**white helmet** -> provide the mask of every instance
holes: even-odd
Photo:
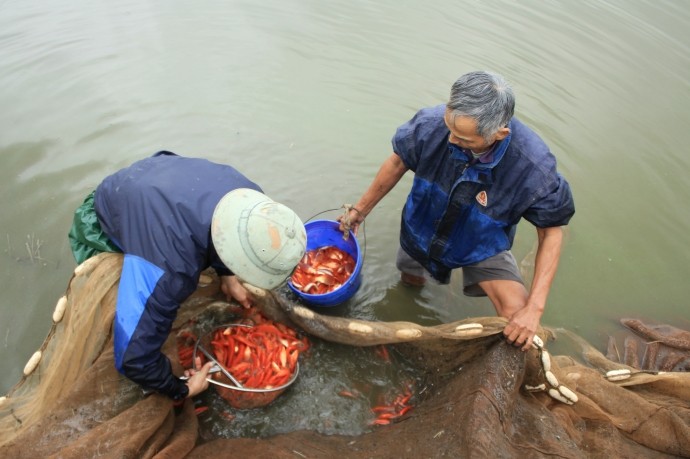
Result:
[[[213,214],[211,229],[212,240],[219,257],[230,270],[244,281],[261,288],[272,289],[284,282],[304,255],[306,247],[306,231],[300,218],[289,208],[252,189],[240,188],[227,193],[218,203]]]

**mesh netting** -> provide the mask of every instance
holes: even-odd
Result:
[[[690,457],[690,333],[667,326],[653,326],[632,320],[622,321],[631,330],[620,349],[611,342],[606,356],[575,335],[560,330],[582,349],[571,356],[553,356],[547,352],[551,331],[540,329],[541,344],[525,354],[499,339],[506,320],[499,318],[478,318],[431,327],[405,322],[375,322],[323,316],[270,292],[254,291],[264,315],[325,340],[356,346],[392,344],[433,383],[434,390],[418,395],[417,407],[394,423],[358,436],[324,435],[308,431],[293,432],[264,439],[241,438],[201,441],[198,437],[198,424],[191,401],[176,409],[168,398],[156,394],[145,396],[139,387],[116,372],[113,361],[112,325],[122,255],[102,254],[78,267],[55,311],[53,326],[40,350],[27,365],[24,376],[0,402],[0,457],[183,457],[200,458],[224,456],[289,457],[517,457]],[[177,356],[176,333],[197,316],[218,309],[219,321],[228,305],[219,300],[217,280],[211,278],[181,307],[170,338],[163,349],[179,375],[183,371]]]

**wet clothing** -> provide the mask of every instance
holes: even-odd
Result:
[[[261,192],[259,187],[232,167],[214,163],[203,159],[182,157],[169,152],[159,152],[109,176],[95,190],[94,207],[102,230],[113,244],[125,254],[118,294],[114,327],[115,363],[118,371],[147,389],[159,391],[175,399],[185,398],[189,390],[185,383],[172,375],[170,361],[159,351],[169,334],[180,304],[196,289],[200,273],[211,265],[221,275],[231,274],[218,257],[212,243],[210,230],[212,217],[216,205],[225,194],[237,188],[250,188]]]
[[[477,263],[511,248],[518,223],[522,217],[541,228],[566,225],[574,213],[574,204],[569,185],[556,169],[556,160],[539,136],[514,117],[509,124],[510,134],[493,148],[488,163],[469,157],[458,147],[448,142],[449,131],[444,121],[445,104],[421,110],[408,122],[398,128],[392,142],[394,151],[408,168],[415,173],[413,184],[402,213],[400,242],[403,249],[441,283],[448,283],[452,269]]]

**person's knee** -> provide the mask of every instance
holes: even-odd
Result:
[[[509,280],[495,280],[483,282],[479,284],[492,302],[498,315],[502,317],[509,318],[516,312],[525,306],[527,298],[527,292],[525,288],[521,283]]]
[[[516,312],[524,307],[526,302],[523,300],[522,302],[509,300],[505,301],[493,302],[498,315],[505,318],[510,319]]]

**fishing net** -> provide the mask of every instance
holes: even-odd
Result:
[[[325,435],[310,431],[297,431],[264,438],[201,439],[192,400],[177,408],[164,396],[146,393],[115,371],[113,362],[112,325],[122,255],[102,254],[77,267],[64,297],[58,301],[48,337],[24,369],[25,375],[0,401],[0,457],[24,458],[47,457],[269,457],[273,458],[370,457],[689,457],[690,453],[690,332],[667,326],[648,325],[634,320],[623,321],[629,332],[611,342],[605,356],[576,335],[563,331],[539,330],[540,343],[526,354],[505,343],[499,336],[506,320],[494,317],[473,319],[429,327],[407,322],[375,322],[320,315],[273,292],[255,290],[260,309],[267,317],[308,333],[309,337],[355,346],[391,345],[425,376],[427,391],[414,393],[415,408],[387,424],[357,436]],[[182,305],[172,332],[163,349],[178,375],[184,371],[178,360],[178,338],[200,317],[215,317],[223,324],[233,306],[221,301],[217,280],[205,274],[195,294]],[[552,356],[547,350],[554,336],[572,341],[579,349],[569,355]]]

